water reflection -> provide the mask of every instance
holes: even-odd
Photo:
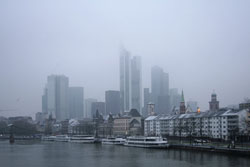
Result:
[[[7,142],[0,141],[0,158],[1,166],[8,167],[16,166],[23,167],[31,166],[42,167],[46,166],[53,167],[85,166],[102,167],[108,167],[112,166],[119,167],[155,167],[159,166],[164,167],[182,167],[187,166],[198,167],[202,166],[217,167],[234,167],[239,166],[244,167],[250,165],[250,159],[244,157],[240,157],[222,154],[181,150],[160,150],[136,148],[109,145],[93,144],[58,143],[43,143],[39,142],[33,143],[16,143],[12,146]]]

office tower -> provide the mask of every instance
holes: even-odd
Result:
[[[141,88],[141,58],[138,56],[136,56],[132,58],[131,63],[131,109],[137,109],[137,110],[141,115],[141,93],[142,95]]]
[[[84,118],[92,118],[93,117],[92,112],[92,103],[97,102],[97,99],[89,98],[85,100],[84,107]]]
[[[181,97],[180,108],[180,114],[185,114],[186,113],[186,109],[184,96],[183,89],[182,91],[182,97],[181,95],[182,99]]]
[[[123,49],[121,50],[120,61],[120,88],[121,106],[121,111],[124,112],[128,112],[130,109],[130,95],[131,91],[130,84],[131,83],[130,78],[130,54],[127,50]]]
[[[48,92],[47,85],[44,89],[44,94],[42,96],[42,112],[44,115],[48,113]]]
[[[69,101],[69,114],[70,118],[82,119],[83,117],[84,103],[83,105],[84,99],[84,88],[82,87],[69,87],[68,91],[69,99],[68,97]]]
[[[187,108],[189,106],[191,108],[192,112],[196,112],[198,107],[198,103],[195,101],[187,101]]]
[[[152,101],[155,105],[155,110],[157,114],[165,114],[170,112],[170,106],[169,87],[169,78],[168,73],[165,73],[162,68],[161,68],[157,66],[153,66],[151,70],[151,79]]]
[[[91,107],[92,111],[91,114],[92,112],[92,117],[95,116],[97,109],[99,113],[99,114],[103,116],[106,116],[105,106],[105,102],[93,102],[92,105],[92,109]]]
[[[212,111],[218,111],[219,109],[219,101],[217,101],[217,97],[216,93],[212,93],[211,97],[211,101],[209,103],[209,110]]]
[[[148,106],[147,108],[148,105],[151,101],[151,95],[149,89],[150,88],[144,88],[144,104],[142,114],[144,117],[148,116],[148,112],[147,110]]]
[[[178,92],[178,89],[177,88],[173,88],[169,90],[170,94],[170,107],[171,111],[175,109],[177,107],[178,107],[181,101],[181,96]]]
[[[116,115],[120,113],[120,92],[118,91],[113,90],[109,90],[105,92],[105,96],[106,110],[106,114],[110,114],[110,113],[114,115]]]
[[[51,117],[61,121],[69,118],[68,107],[68,84],[69,82],[67,77],[63,75],[49,75],[47,79],[47,96],[48,114],[53,116]]]
[[[131,60],[130,55],[130,54],[127,50],[123,49],[121,50],[120,59],[120,88],[121,108],[121,112],[129,112],[131,108],[137,109],[140,113],[141,111],[141,100],[142,102],[141,95],[141,82],[142,84],[141,77],[141,58],[137,56],[134,56]]]

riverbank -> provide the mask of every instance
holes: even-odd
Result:
[[[232,148],[222,147],[218,147],[206,145],[196,145],[180,144],[170,144],[169,149],[173,149],[190,150],[199,151],[214,152],[219,153],[230,154],[237,155],[250,156],[250,149],[246,148]]]

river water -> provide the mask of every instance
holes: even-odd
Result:
[[[250,167],[250,157],[244,157],[213,153],[202,152],[182,150],[161,150],[137,148],[110,145],[92,144],[61,143],[59,142],[24,142],[18,141],[14,144],[9,144],[8,141],[0,141],[0,167],[159,167],[225,167]]]

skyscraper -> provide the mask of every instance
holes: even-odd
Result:
[[[97,102],[97,99],[89,98],[87,99],[85,99],[84,108],[84,118],[92,118],[93,117],[92,112],[92,103]]]
[[[181,96],[178,92],[178,89],[177,88],[173,88],[171,89],[170,90],[170,109],[173,110],[177,107],[178,107],[181,101]]]
[[[131,63],[131,108],[129,109],[137,109],[141,115],[141,93],[142,95],[141,88],[141,58],[138,56],[136,56],[132,58]]]
[[[68,86],[69,82],[68,77],[67,77],[63,75],[49,75],[47,79],[47,96],[48,114],[53,116],[51,117],[61,121],[69,118],[68,105]]]
[[[84,88],[82,87],[69,87],[68,94],[69,96],[68,100],[69,98],[69,117],[72,118],[82,119],[83,117],[84,103],[83,105],[84,99]]]
[[[141,58],[137,56],[134,56],[131,60],[130,55],[130,54],[127,50],[123,49],[121,50],[120,61],[120,88],[121,108],[121,112],[126,112],[131,111],[129,110],[133,108],[136,109],[140,112],[141,112],[141,82],[142,84],[141,77]]]
[[[144,103],[142,115],[145,117],[149,116],[148,115],[148,105],[151,101],[151,95],[149,89],[150,88],[144,88]]]
[[[169,87],[169,78],[168,73],[165,73],[162,68],[161,68],[157,66],[153,66],[151,70],[151,81],[152,99],[153,103],[155,103],[155,110],[157,114],[162,114],[171,112],[170,111],[170,106]]]
[[[120,59],[120,89],[121,107],[121,111],[124,112],[129,111],[130,109],[130,97],[131,91],[130,82],[131,84],[130,77],[130,54],[127,50],[123,49],[121,50]]]
[[[120,113],[120,93],[119,91],[109,90],[105,92],[105,96],[106,110],[106,114],[113,113],[111,114],[116,115]]]

